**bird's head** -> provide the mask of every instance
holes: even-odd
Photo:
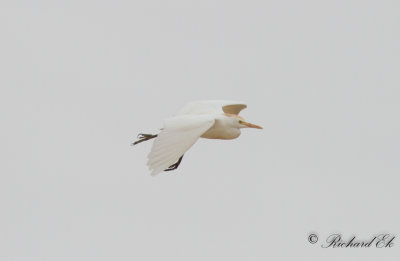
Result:
[[[263,129],[262,127],[248,122],[244,120],[244,118],[238,115],[230,115],[234,120],[235,126],[238,128],[252,128]]]

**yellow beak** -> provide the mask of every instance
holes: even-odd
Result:
[[[246,122],[243,122],[243,126],[244,125],[248,127],[251,128],[264,129],[262,127],[257,125]]]

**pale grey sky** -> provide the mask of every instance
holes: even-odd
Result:
[[[311,245],[306,238],[316,232],[321,241],[331,234],[340,232],[346,240],[353,235],[366,240],[379,233],[400,234],[399,188],[400,106],[400,1],[167,1],[2,1],[0,5],[0,92],[1,126],[0,207],[0,261],[152,260],[398,260],[400,256],[400,240],[390,249],[322,249],[319,244]],[[264,127],[263,131],[245,129],[236,141],[201,140],[188,152],[178,170],[151,177],[146,167],[146,158],[152,143],[129,146],[139,132],[155,133],[162,125],[162,120],[174,114],[187,102],[201,99],[229,99],[246,101],[249,107],[241,113],[248,120]]]

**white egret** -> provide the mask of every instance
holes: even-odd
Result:
[[[151,171],[151,175],[155,175],[163,171],[168,171],[176,169],[180,164],[184,154],[199,138],[218,139],[228,140],[237,138],[241,134],[240,128],[252,128],[263,129],[260,126],[246,122],[239,114],[241,110],[245,109],[247,105],[241,102],[227,101],[199,101],[189,103],[174,116],[165,120],[164,125],[159,134],[138,134],[139,140],[131,145],[135,145],[141,142],[155,138],[151,151],[148,156],[148,160],[147,165]]]

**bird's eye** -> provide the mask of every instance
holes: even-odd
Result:
[[[239,124],[243,124],[243,121],[241,120],[239,120]]]

